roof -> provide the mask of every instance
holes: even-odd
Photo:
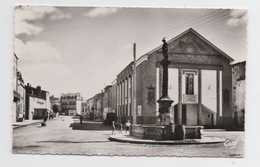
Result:
[[[213,48],[220,53],[225,57],[231,61],[231,62],[235,60],[229,56],[224,52],[217,47],[201,35],[193,29],[191,28],[189,28],[189,29],[173,38],[170,40],[166,42],[169,43],[170,43],[176,40],[182,36],[190,32],[192,32],[193,33],[203,41],[205,42]],[[143,57],[147,55],[149,55],[161,49],[162,47],[162,45],[161,45],[156,48],[148,52],[140,57],[137,61]]]
[[[125,71],[125,70],[129,69],[133,69],[132,68],[134,62],[132,61],[116,76],[118,77],[124,73]]]
[[[241,61],[243,62],[239,62],[232,64],[232,66],[236,66],[242,64],[240,65],[246,64],[246,61]]]

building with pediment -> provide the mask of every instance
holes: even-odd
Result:
[[[193,29],[188,30],[168,41],[168,53],[170,62],[168,74],[169,78],[168,85],[168,93],[170,98],[174,101],[171,109],[175,124],[194,125],[202,125],[211,127],[216,126],[221,126],[225,118],[232,117],[233,112],[232,101],[232,68],[231,63],[233,59],[202,36]],[[159,107],[157,100],[161,97],[162,87],[162,67],[160,63],[163,58],[162,50],[162,46],[160,46],[140,57],[136,62],[136,97],[137,119],[137,124],[155,124],[159,113],[158,111]],[[125,69],[118,74],[117,79],[117,112],[119,117],[124,120],[128,119],[132,120],[133,112],[131,103],[133,100],[132,88],[133,62],[131,62]]]

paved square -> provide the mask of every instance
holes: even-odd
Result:
[[[13,153],[26,154],[26,153],[35,154],[57,154],[90,155],[105,155],[144,156],[174,156],[181,157],[179,156],[198,157],[244,157],[244,132],[238,132],[219,130],[204,130],[203,136],[221,137],[226,139],[225,143],[213,144],[191,145],[162,145],[140,144],[136,144],[113,142],[108,140],[111,134],[111,127],[107,126],[103,126],[100,122],[83,121],[83,125],[90,128],[87,130],[72,130],[71,125],[74,122],[78,122],[78,120],[74,120],[68,116],[61,116],[55,120],[47,120],[47,127],[40,127],[40,123],[29,125],[25,127],[14,129],[13,134]]]

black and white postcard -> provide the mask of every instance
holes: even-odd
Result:
[[[13,103],[12,113],[13,135],[13,154],[42,154],[91,156],[96,155],[108,156],[193,157],[243,158],[245,154],[245,127],[247,111],[245,109],[246,72],[247,68],[247,29],[248,13],[247,9],[203,8],[190,8],[106,7],[16,5],[14,11],[14,42],[13,63]]]

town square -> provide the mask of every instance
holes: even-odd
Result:
[[[227,166],[259,166],[260,145],[258,101],[259,97],[258,75],[259,49],[258,45],[259,33],[257,1],[230,0],[208,1],[200,0],[166,1],[150,1],[142,0],[137,2],[123,1],[94,1],[70,0],[66,1],[12,0],[2,4],[0,16],[4,32],[0,30],[1,56],[1,84],[0,151],[1,166],[24,166],[28,167],[75,166],[122,166],[126,167],[147,166],[152,167],[179,166],[183,167],[198,166],[222,167]]]
[[[13,153],[18,154],[102,155],[106,156],[161,156],[184,157],[213,157],[240,158],[244,157],[245,137],[245,119],[246,41],[247,10],[241,9],[189,9],[167,8],[134,8],[78,7],[30,6],[19,5],[15,7],[13,71]]]
[[[228,140],[225,143],[193,145],[192,144],[180,145],[144,144],[121,142],[115,142],[107,140],[111,134],[111,126],[103,126],[100,122],[84,121],[81,126],[84,126],[86,130],[72,130],[71,124],[75,123],[79,125],[79,118],[72,119],[71,117],[61,116],[59,118],[47,121],[48,123],[47,127],[41,127],[39,123],[32,124],[25,127],[16,128],[13,135],[14,139],[13,152],[16,154],[46,154],[44,153],[59,155],[65,154],[66,155],[103,155],[118,156],[122,155],[129,156],[140,156],[145,155],[153,157],[166,155],[174,157],[198,157],[219,157],[240,158],[244,156],[244,133],[240,131],[211,130],[205,130],[203,136],[223,137]],[[123,131],[123,136],[128,134]],[[116,129],[116,135],[120,135]]]

